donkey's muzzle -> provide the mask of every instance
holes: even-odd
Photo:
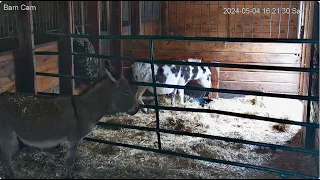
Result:
[[[127,113],[130,115],[135,115],[137,112],[138,114],[138,112],[140,108],[139,109],[139,104],[138,103],[136,104],[130,109],[129,109]]]

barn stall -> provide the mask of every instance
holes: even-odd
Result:
[[[242,2],[228,1],[194,1],[176,2],[156,1],[152,3],[144,1],[130,2],[126,1],[112,2],[93,2],[73,3],[73,7],[60,14],[43,10],[51,5],[62,6],[62,4],[49,4],[33,1],[36,6],[44,6],[32,14],[36,32],[57,30],[60,26],[62,33],[74,33],[70,20],[73,16],[73,27],[77,26],[81,33],[101,35],[162,35],[198,37],[198,36],[232,38],[298,38],[307,39],[312,37],[311,24],[313,11],[312,2],[284,1],[246,1]],[[76,177],[85,178],[124,177],[211,178],[278,177],[273,174],[262,174],[248,169],[232,166],[157,154],[138,150],[88,142],[84,142],[79,149]],[[278,66],[283,67],[309,67],[312,52],[310,44],[293,43],[203,42],[154,40],[154,58],[164,60],[185,60],[191,57],[202,58],[206,61],[233,64]],[[268,122],[217,114],[171,111],[160,111],[160,128],[191,133],[197,133],[220,137],[234,138],[239,140],[301,147],[305,139],[314,139],[312,133],[308,135],[297,126]],[[197,156],[282,169],[317,176],[317,169],[312,156],[288,151],[275,151],[268,148],[241,143],[195,137],[161,133],[162,149]],[[186,91],[188,103],[178,106],[189,108],[218,110],[274,118],[293,120],[299,122],[307,121],[307,115],[317,121],[316,114],[308,115],[308,102],[291,99],[242,95],[222,92],[211,92],[208,96],[214,100],[203,107],[191,99],[204,94],[197,91]],[[212,67],[212,88],[304,95],[308,94],[308,73],[290,72],[222,67]],[[36,84],[31,93],[40,92],[44,93],[53,92],[63,94],[78,94],[82,87],[74,88],[70,85],[70,80],[46,76],[36,76],[34,83],[26,78],[34,78],[33,74],[20,76],[29,84],[29,91],[19,85],[22,80],[14,80],[19,75],[18,64],[14,64],[15,51],[3,52],[4,70],[7,74],[1,90],[5,91],[30,92],[32,83]],[[32,164],[35,169],[21,169],[18,173],[19,177],[48,177],[53,178],[61,176],[63,165],[61,152],[65,153],[65,145],[62,149],[42,150],[27,148],[18,154],[14,163],[15,168]],[[87,48],[78,51],[133,58],[149,58],[150,50],[147,40],[101,40],[99,41],[78,38]],[[115,127],[102,127],[98,126],[89,137],[153,148],[157,148],[157,134],[153,132],[146,132]],[[36,73],[72,74],[71,63],[57,63],[62,59],[68,62],[68,57],[53,55],[36,55]],[[134,126],[155,127],[155,113],[146,114],[140,113],[132,117],[122,114],[113,114],[102,119],[101,122],[124,124]],[[303,9],[301,14],[262,13],[256,14],[223,14],[225,8],[237,8],[276,8]],[[36,52],[45,51],[58,52],[59,45],[61,50],[70,51],[75,44],[69,39],[63,39],[60,45],[58,39],[45,40],[35,32],[33,40],[46,41],[50,43],[36,46]],[[104,64],[100,64],[94,57],[82,59],[78,56],[80,66],[77,71],[75,60],[75,75],[94,76]],[[115,68],[125,74],[130,71],[128,62],[111,61]],[[159,105],[170,106],[169,97],[159,97]],[[49,28],[36,31],[42,21]],[[153,96],[144,98],[146,103],[153,104]],[[57,23],[53,26],[54,18],[59,19],[64,26]],[[44,163],[43,159],[49,157],[51,162]],[[319,60],[315,58],[313,64],[315,68]],[[197,85],[194,81],[189,85]],[[298,157],[292,160],[292,156]]]

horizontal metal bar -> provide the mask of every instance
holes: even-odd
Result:
[[[165,129],[161,129],[160,127],[159,132],[170,134],[180,135],[184,135],[194,137],[198,137],[210,139],[215,140],[219,140],[229,142],[239,143],[264,147],[268,147],[274,149],[278,149],[295,152],[317,155],[319,156],[319,151],[310,150],[301,148],[295,148],[287,146],[278,145],[274,144],[264,143],[251,141],[238,139],[225,137],[219,136],[209,135],[197,133],[184,132],[180,131],[171,130]],[[156,128],[145,127],[137,126],[122,124],[114,123],[102,122],[98,122],[97,125],[100,126],[115,127],[131,129],[147,131],[154,132],[156,131]]]
[[[87,80],[91,80],[91,78],[84,77],[78,76],[66,75],[60,74],[46,73],[40,72],[36,72],[36,75],[42,76],[55,77],[60,77],[74,79]]]
[[[215,62],[201,62],[203,63],[195,62],[191,62],[172,60],[165,60],[157,59],[156,61],[155,59],[155,64],[165,64],[184,65],[200,66],[217,67],[227,67],[231,68],[250,69],[269,70],[288,71],[304,72],[308,72],[319,73],[319,69],[315,68],[306,68],[294,67],[290,67],[270,66],[259,65],[239,64],[230,64]]]
[[[146,147],[127,144],[109,141],[90,138],[86,137],[84,140],[92,142],[107,144],[112,145],[141,150],[158,153],[166,155],[170,155],[177,156],[185,158],[200,160],[214,163],[218,163],[223,164],[235,166],[242,167],[259,170],[276,173],[278,174],[282,174],[300,177],[305,178],[310,178],[317,179],[318,177],[302,174],[288,171],[271,168],[242,163],[211,158],[204,157],[182,153],[174,152],[166,150],[162,150],[151,148]]]
[[[36,33],[40,35],[52,36],[56,36],[73,37],[77,38],[98,39],[120,40],[169,40],[190,41],[206,41],[227,42],[242,42],[263,43],[309,43],[314,44],[319,43],[319,39],[288,39],[266,38],[220,38],[214,37],[193,37],[177,36],[173,36],[151,35],[123,35],[119,36],[103,35],[95,35],[81,34],[83,35],[75,34],[66,34],[58,33],[42,32]]]
[[[60,94],[56,93],[40,92],[37,92],[38,95],[43,95],[56,96],[60,96]]]
[[[158,60],[154,60],[154,64],[164,64],[185,65],[199,66],[218,67],[227,67],[232,68],[251,69],[272,70],[285,71],[304,72],[308,72],[319,73],[319,69],[317,68],[310,68],[290,67],[268,66],[257,65],[235,64],[218,63],[210,62],[191,62],[172,60],[166,60],[156,59]],[[39,51],[37,52],[36,50],[35,55],[72,55],[83,56],[99,58],[101,60],[105,59],[116,60],[134,62],[151,63],[150,59],[146,58],[136,58],[122,57],[112,56],[93,54],[89,53],[85,53],[59,52]]]
[[[193,112],[210,113],[214,113],[218,114],[231,116],[245,118],[259,120],[273,122],[279,123],[296,125],[301,126],[313,128],[319,128],[319,124],[313,123],[307,123],[289,120],[285,120],[277,118],[272,118],[260,116],[252,115],[245,114],[219,110],[207,109],[188,108],[176,107],[161,106],[147,105],[139,105],[143,108],[147,108],[165,110],[180,111]]]
[[[187,85],[187,86],[174,85],[164,84],[160,84],[156,83],[157,88],[158,87],[164,87],[180,89],[191,90],[195,90],[209,92],[215,92],[226,93],[239,94],[250,95],[263,96],[280,98],[291,99],[303,100],[318,101],[319,103],[319,96],[308,96],[294,95],[286,94],[266,93],[254,91],[239,90],[235,90],[211,88],[196,87]],[[52,77],[60,77],[78,79],[82,79],[87,80],[91,78],[89,78],[77,76],[64,75],[47,73],[41,73],[39,72],[35,74],[38,75]],[[129,83],[131,84],[141,86],[153,86],[153,84],[152,83],[144,82],[137,82],[133,81]]]
[[[264,96],[280,98],[293,99],[302,100],[319,101],[319,96],[307,96],[295,95],[285,94],[267,93],[255,91],[237,90],[233,90],[217,88],[209,88],[197,87],[188,85],[184,86],[177,85],[161,84],[156,83],[156,86],[159,87],[163,87],[179,89],[190,90],[195,90],[209,92],[214,92],[227,93],[238,94],[251,95]],[[141,86],[153,86],[153,84],[151,83],[145,82],[141,82],[133,81],[129,83],[134,85]]]

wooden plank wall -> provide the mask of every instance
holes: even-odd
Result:
[[[0,93],[6,91],[15,92],[15,77],[13,55],[13,51],[8,51],[10,52],[0,53]],[[45,55],[36,55],[36,68],[37,72],[54,73],[58,73],[58,56],[54,55],[47,56]],[[59,92],[59,78],[42,76],[37,76],[36,78],[37,88],[38,92]],[[141,33],[144,34],[149,35],[153,33],[159,33],[159,21],[153,21],[141,24]],[[57,42],[50,43],[37,46],[35,51],[56,51],[58,50],[57,46]],[[128,29],[130,28],[124,28],[124,34],[129,34]]]
[[[253,8],[253,7],[262,9],[262,1],[251,1],[245,1],[245,7],[244,2],[224,1],[219,1],[219,11],[217,11],[218,1],[175,1],[168,4],[169,9],[168,28],[170,35],[187,36],[240,37],[258,37],[287,38],[296,38],[297,34],[298,15],[291,13],[289,20],[289,15],[282,15],[280,21],[280,13],[270,14],[265,13],[244,15],[242,13],[234,14],[223,14],[224,7],[236,7],[241,9],[243,7]],[[172,59],[184,60],[191,57],[203,58],[206,61],[212,61],[226,63],[235,63],[244,64],[301,67],[301,44],[269,43],[256,43],[254,44],[248,43],[196,42],[162,41],[155,41],[154,47],[155,58],[171,60]],[[293,72],[253,70],[226,68],[220,68],[219,83],[220,88],[258,91],[280,93],[299,94],[300,74]],[[148,41],[132,41],[124,44],[124,56],[139,58],[149,58]],[[283,7],[298,8],[299,3],[292,1],[290,6],[289,1],[264,1],[264,8],[278,8]],[[220,96],[227,96],[227,94],[220,94]],[[288,19],[290,26],[288,31]],[[280,23],[280,34],[278,34],[279,28]],[[271,26],[271,37],[269,31]],[[242,18],[244,23],[242,26]]]
[[[290,44],[292,45],[275,43],[258,43],[254,44],[246,43],[219,43],[175,41],[155,41],[154,46],[155,59],[164,59],[168,60],[177,59],[186,59],[190,57],[202,58],[206,61],[211,61],[227,63],[249,64],[258,65],[267,65],[289,67],[300,67],[300,58],[299,54],[301,50],[301,44]],[[299,92],[299,78],[300,74],[295,72],[268,71],[264,70],[251,70],[228,68],[220,68],[219,83],[219,88],[246,90],[253,90],[267,92],[298,94]],[[126,52],[126,56],[137,58],[148,58],[149,56],[148,42],[144,41],[136,41],[136,44],[126,44],[128,49]]]
[[[13,55],[12,51],[0,54],[0,93],[3,92],[7,91],[11,92],[15,92],[15,75]],[[42,55],[40,56],[36,56],[36,68],[37,72],[55,73],[59,73],[58,72],[57,56],[48,56]],[[36,78],[37,90],[40,92],[50,92],[57,87],[59,83],[58,78],[41,76],[37,76]],[[57,51],[57,46],[56,42],[48,44],[47,44],[36,47],[36,51]]]
[[[298,13],[294,13],[294,8],[299,9],[299,1],[272,1],[173,1],[169,2],[169,18],[168,18],[170,26],[168,27],[170,35],[193,36],[227,37],[243,37],[282,38],[296,38],[297,33]],[[260,9],[260,13],[250,13],[246,14],[241,12],[242,8],[247,8],[251,11]],[[278,12],[278,8],[288,8],[292,10],[292,12],[287,14],[286,13],[282,14]],[[273,13],[267,13],[267,8],[272,9],[273,7]],[[236,13],[235,8],[240,11]]]

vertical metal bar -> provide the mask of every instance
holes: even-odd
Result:
[[[77,25],[80,29],[82,24],[81,21],[81,7],[82,1],[79,1],[77,7],[78,11],[77,9],[78,13],[76,14],[78,14],[77,21],[78,22]],[[102,17],[102,12],[100,9],[99,16]],[[82,30],[78,31],[81,32],[82,32]],[[102,3],[101,1],[100,3]]]
[[[200,1],[200,36],[202,36],[202,22],[203,24],[202,18],[202,14],[203,16],[202,11],[202,1]]]
[[[148,21],[147,22],[147,17],[148,17],[146,13],[146,4],[150,1],[143,1],[144,3],[144,15],[145,19],[144,26],[144,35],[146,35],[146,24]]]
[[[0,28],[0,38],[4,37],[3,36],[2,31],[3,26],[4,27],[3,23],[4,23],[3,19],[4,21],[4,15],[2,11],[0,11],[0,14],[2,25]],[[15,19],[16,19],[16,18],[15,17]]]
[[[219,2],[221,1],[218,1],[218,8],[217,6],[218,10],[217,14],[218,12],[217,21],[216,29],[217,31],[217,37],[219,37],[219,26],[218,28],[219,20],[219,13],[220,15],[219,9],[220,3]]]
[[[47,6],[47,2],[45,1],[42,2],[43,4],[42,8],[43,6],[44,8],[43,18],[44,20],[44,25],[43,25],[45,30],[43,31],[48,31],[47,23],[46,19],[47,21],[47,13],[48,9]]]
[[[209,1],[209,18],[208,31],[208,35],[210,38],[210,34],[211,20],[211,1]]]
[[[270,20],[269,33],[269,38],[271,38],[272,24],[272,11],[269,13],[271,13],[270,16]],[[272,10],[272,1],[270,1],[270,7]]]
[[[151,9],[152,13],[151,11],[152,17],[151,27],[152,31],[152,35],[154,35],[154,30],[153,32],[154,28],[153,30],[153,24],[155,19],[154,18],[154,7],[153,9],[154,6],[153,5],[154,1],[151,1],[151,7],[152,11]]]
[[[16,28],[14,26],[14,20],[13,22],[14,14],[16,13],[12,13],[12,19],[10,23],[11,23],[11,28],[10,35],[13,39],[15,35],[15,33]],[[31,3],[32,3],[32,2],[31,1]]]
[[[48,21],[49,31],[52,31],[51,18],[52,18],[51,13],[52,10],[51,1],[46,2],[48,3]]]
[[[160,29],[159,35],[162,35],[162,25],[163,19],[162,18],[162,14],[161,14],[163,10],[162,11],[163,5],[162,7],[162,2],[160,2],[160,6],[159,15],[160,13],[159,18],[159,31]]]
[[[279,19],[278,32],[278,38],[280,38],[281,25],[281,21],[282,15],[281,17],[282,13],[282,1],[280,1],[280,9],[281,9],[279,13],[280,13]]]
[[[37,11],[36,19],[37,23],[35,23],[35,31],[37,32],[41,31],[41,23],[40,16],[41,18],[42,9],[38,10],[40,11]],[[37,5],[40,5],[38,3],[40,2],[37,2]]]
[[[244,37],[244,12],[242,15],[242,37]],[[245,0],[244,2],[244,9],[245,7]]]
[[[45,6],[43,6],[45,3],[46,2],[40,2],[42,1],[39,2],[41,7],[42,4],[42,7],[44,7],[42,10],[41,18],[41,22],[42,32],[46,31],[45,26],[45,9],[46,11]]]
[[[158,141],[158,147],[160,151],[161,149],[161,141],[159,129],[160,129],[159,111],[158,106],[159,106],[157,97],[156,80],[155,76],[154,67],[153,56],[154,58],[153,49],[153,41],[154,40],[150,39],[149,40],[150,56],[152,75],[153,82],[154,96],[156,115],[156,130]]]
[[[235,36],[236,32],[236,14],[238,13],[235,13],[234,16],[234,26],[233,37],[237,37]],[[238,1],[234,1],[235,7],[235,9],[237,9],[236,2]]]
[[[178,5],[179,1],[176,1],[176,30],[175,35],[179,34],[178,33]]]
[[[58,1],[52,1],[53,5],[53,7],[54,7],[52,12],[53,14],[53,19],[52,17],[53,20],[54,28],[57,32],[58,28],[57,19],[57,11],[59,7],[58,6]]]
[[[288,16],[288,20],[287,29],[287,33],[286,37],[288,40],[290,29],[290,18],[291,12],[290,12]],[[291,10],[291,0],[289,3],[289,9]],[[301,13],[302,12],[298,13],[301,14]],[[300,3],[301,3],[301,2],[300,1]],[[299,29],[299,28],[298,27],[298,29]],[[298,38],[298,37],[297,36],[297,38]]]
[[[193,32],[193,37],[194,35],[194,31],[195,33],[194,26],[194,11],[195,7],[194,3],[196,2],[191,2],[193,3],[192,16],[192,22]]]
[[[185,8],[184,21],[184,36],[186,36],[186,17],[187,19],[186,14],[186,9],[187,11],[186,4],[186,0],[185,2]]]
[[[168,20],[167,24],[171,24],[170,22],[173,22],[171,20],[171,16],[169,16],[170,12],[170,5],[171,1],[167,1],[167,6],[168,4],[167,9],[168,7],[167,16],[168,17],[167,20]],[[169,27],[165,27],[169,29],[166,30],[166,35],[170,35],[170,31],[171,27],[170,29],[171,26],[171,25]]]
[[[75,32],[76,22],[75,17],[76,19],[75,15],[76,17],[76,12],[73,10],[75,10],[76,2],[78,1],[73,1],[71,4],[71,10],[72,14],[71,12],[72,20],[72,29],[73,27],[72,32],[74,33]]]
[[[50,17],[51,17],[51,26],[52,28],[50,29],[55,30],[56,28],[54,24],[56,23],[54,23],[55,17],[55,13],[54,9],[55,3],[54,5],[55,2],[54,1],[50,1],[51,3],[51,9],[52,9]]]
[[[260,15],[260,39],[262,36],[262,12]],[[264,7],[264,1],[262,1],[262,5],[261,9],[265,8]]]
[[[254,28],[255,30],[254,19],[254,14],[252,14],[252,30],[251,34],[252,32],[251,38],[253,38]],[[254,8],[254,0],[253,2],[253,10]]]
[[[80,18],[81,16],[81,31],[84,35],[85,31],[85,12],[84,14],[85,10],[84,7],[85,9],[84,1],[79,2],[82,4],[80,4],[81,6],[81,12],[80,10],[81,14]],[[106,26],[106,23],[103,24]],[[106,1],[103,1],[100,3],[104,2]],[[103,6],[101,7],[105,7],[107,6]],[[104,16],[105,18],[105,14],[104,12]]]

